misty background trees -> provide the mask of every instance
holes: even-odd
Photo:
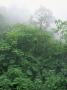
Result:
[[[13,9],[6,10],[1,8],[2,12],[0,14],[0,90],[67,90],[67,30],[67,21],[57,20],[56,21],[51,12],[51,11],[43,7],[44,8],[40,8],[33,14],[31,19],[30,20],[31,15],[27,18],[24,14],[24,12],[20,11],[18,12],[23,12],[18,15],[17,15],[16,11],[11,12]],[[19,17],[23,15],[22,14],[24,15],[23,19],[20,19],[23,17]],[[51,23],[54,26],[52,27],[51,28]],[[23,21],[24,19],[25,21],[25,22]],[[55,38],[58,37],[60,38]],[[48,29],[49,27],[49,31]],[[10,12],[12,13],[9,13]],[[56,36],[57,35],[59,36]]]
[[[43,7],[40,7],[39,9],[35,11],[34,15],[32,17],[32,22],[39,26],[41,30],[42,28],[47,29],[49,26],[50,28],[51,23],[55,22],[54,21],[54,18],[51,11]]]

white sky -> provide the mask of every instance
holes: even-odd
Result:
[[[15,7],[20,7],[30,10],[30,12],[34,12],[35,10],[41,6],[44,6],[52,11],[54,16],[58,18],[65,19],[67,19],[67,0],[0,0],[0,6],[14,7],[17,6]]]

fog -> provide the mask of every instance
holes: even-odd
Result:
[[[66,20],[67,18],[67,11],[66,13],[67,5],[66,6],[67,2],[66,0],[0,0],[0,14],[3,14],[7,19],[10,23],[14,23],[18,22],[22,23],[23,21],[24,23],[28,22],[32,14],[41,6],[43,6],[49,9],[53,12],[53,16],[54,15],[56,19],[61,19]]]
[[[0,14],[1,14],[6,18],[8,22],[13,23],[25,23],[29,21],[30,15],[31,15],[27,9],[19,8],[20,7],[16,8],[18,7],[12,7],[8,8],[4,6],[5,7],[0,7]]]

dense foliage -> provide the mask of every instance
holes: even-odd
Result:
[[[56,40],[51,32],[45,30],[41,30],[37,27],[26,25],[18,24],[10,27],[9,28],[8,32],[5,33],[1,36],[0,41],[0,90],[67,90],[67,47],[66,43],[62,43],[61,41]]]

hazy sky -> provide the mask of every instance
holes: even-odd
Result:
[[[0,6],[7,6],[8,8],[11,7],[16,7],[28,9],[30,12],[34,12],[35,10],[41,6],[44,6],[52,11],[54,16],[58,18],[65,19],[67,19],[67,0],[0,0]]]

